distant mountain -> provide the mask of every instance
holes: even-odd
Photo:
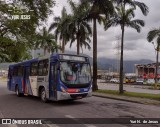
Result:
[[[99,69],[109,70],[112,71],[116,71],[118,66],[119,69],[119,61],[114,59],[108,59],[104,57],[99,57],[98,59],[98,63]],[[152,60],[142,59],[140,60],[128,60],[124,61],[124,72],[128,73],[132,73],[135,72],[135,64],[146,64],[153,63],[153,62]]]

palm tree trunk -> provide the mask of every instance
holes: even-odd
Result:
[[[158,78],[157,80],[158,70],[159,62],[158,61],[159,53],[158,49],[159,51],[159,45],[157,46],[157,50],[156,63],[156,67],[155,80],[155,89],[157,89],[157,88]]]
[[[44,46],[44,57],[46,54],[46,48]]]
[[[65,44],[63,43],[65,43],[63,38],[62,43],[62,53],[64,53],[65,48]]]
[[[123,92],[123,52],[124,38],[124,24],[122,27],[122,32],[121,45],[121,51],[120,64],[120,79],[119,92],[121,94],[123,94],[124,90]]]
[[[77,33],[77,55],[79,55],[80,46],[79,41],[79,33]]]
[[[93,91],[94,91],[98,90],[97,81],[97,29],[96,22],[96,18],[94,18],[93,21],[93,88],[92,86]]]
[[[80,53],[79,49],[80,51],[80,45],[79,40],[80,42],[79,30],[79,24],[78,22],[78,26],[77,39],[77,55],[79,55],[79,51]]]

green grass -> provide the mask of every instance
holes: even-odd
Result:
[[[160,100],[160,94],[154,94],[142,93],[132,92],[124,91],[124,93],[123,94],[119,94],[119,91],[115,90],[98,90],[95,92],[101,93],[112,94],[120,96],[126,96],[135,97],[146,98]]]
[[[7,80],[7,78],[5,77],[0,77],[0,80],[3,81]]]

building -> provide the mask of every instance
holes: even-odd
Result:
[[[146,78],[155,78],[156,63],[153,63],[149,64],[136,64],[135,67],[135,72],[137,77]],[[158,67],[158,78],[160,78],[160,67]],[[160,66],[160,63],[159,64]]]
[[[6,70],[0,70],[0,77],[6,77],[8,75],[8,71]]]

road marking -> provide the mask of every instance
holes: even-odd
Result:
[[[65,115],[65,117],[70,118],[74,118],[72,119],[76,118],[70,115]]]
[[[42,125],[44,126],[47,127],[45,126],[52,127],[60,127],[58,125],[54,124],[46,124]]]
[[[97,126],[89,124],[83,124],[87,127],[97,127]]]
[[[97,127],[95,125],[85,124],[85,126],[90,127]]]
[[[19,127],[15,124],[11,124],[13,125],[8,125],[8,127]]]
[[[47,127],[45,126],[50,127],[59,127],[59,126],[55,124],[50,121],[46,121],[46,123],[41,126],[44,126]]]
[[[69,118],[76,119],[74,116],[70,115],[65,115],[65,117]],[[87,124],[82,124],[85,125],[87,127],[97,127],[95,125]]]

